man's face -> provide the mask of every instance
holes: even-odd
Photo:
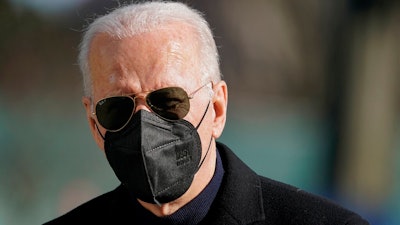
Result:
[[[90,104],[94,104],[102,98],[113,96],[142,93],[166,87],[175,86],[182,87],[188,94],[204,85],[201,81],[201,76],[198,72],[198,50],[189,32],[186,32],[182,29],[176,29],[172,32],[168,29],[138,35],[130,38],[126,38],[121,40],[113,39],[104,34],[97,35],[93,40],[90,50],[89,64],[93,83],[93,95]],[[190,110],[185,119],[197,126],[203,115],[209,102],[212,101],[209,90],[210,89],[204,88],[195,94],[194,98],[190,100]],[[203,151],[207,148],[212,134],[212,106],[210,106],[205,118],[198,130],[202,141]],[[146,105],[143,98],[136,98],[136,111],[140,109],[151,111]],[[99,147],[103,149],[103,140],[92,124],[91,126],[96,141]],[[103,136],[106,131],[93,117],[93,121],[98,127]],[[90,111],[94,108],[90,105]]]

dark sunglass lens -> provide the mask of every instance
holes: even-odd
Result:
[[[133,112],[134,106],[134,102],[131,98],[124,96],[119,96],[117,97],[112,97],[104,99],[98,102],[96,106],[96,115],[99,122],[105,129],[110,130],[117,130],[123,127],[129,120]]]
[[[159,115],[167,119],[175,120],[184,118],[189,111],[190,107],[189,99],[187,94],[182,88],[176,87],[171,87],[169,88],[165,88],[157,90],[148,94],[146,99],[147,103],[152,110]]]

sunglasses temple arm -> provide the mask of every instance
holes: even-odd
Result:
[[[200,90],[205,87],[209,84],[211,83],[211,89],[213,86],[213,82],[211,81],[203,85],[194,91],[189,94],[189,99],[192,99],[195,94]]]

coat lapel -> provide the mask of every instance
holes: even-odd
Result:
[[[220,189],[214,202],[210,209],[209,213],[206,217],[202,224],[256,224],[256,222],[265,220],[265,216],[263,206],[262,194],[260,181],[258,175],[248,167],[226,146],[220,143],[217,143],[217,148],[221,156],[222,162],[225,172],[223,180]]]

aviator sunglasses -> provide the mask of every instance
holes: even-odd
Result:
[[[145,92],[146,96],[144,98],[147,105],[152,111],[161,117],[168,120],[178,120],[184,118],[188,113],[190,109],[190,104],[189,100],[192,99],[195,94],[204,87],[212,82],[208,82],[189,94],[181,87],[168,87],[159,89],[149,92]],[[115,96],[105,98],[100,100],[96,103],[95,110],[93,113],[102,127],[111,132],[116,132],[124,128],[128,124],[134,113],[136,106],[135,100],[140,96],[136,94],[131,95]]]

